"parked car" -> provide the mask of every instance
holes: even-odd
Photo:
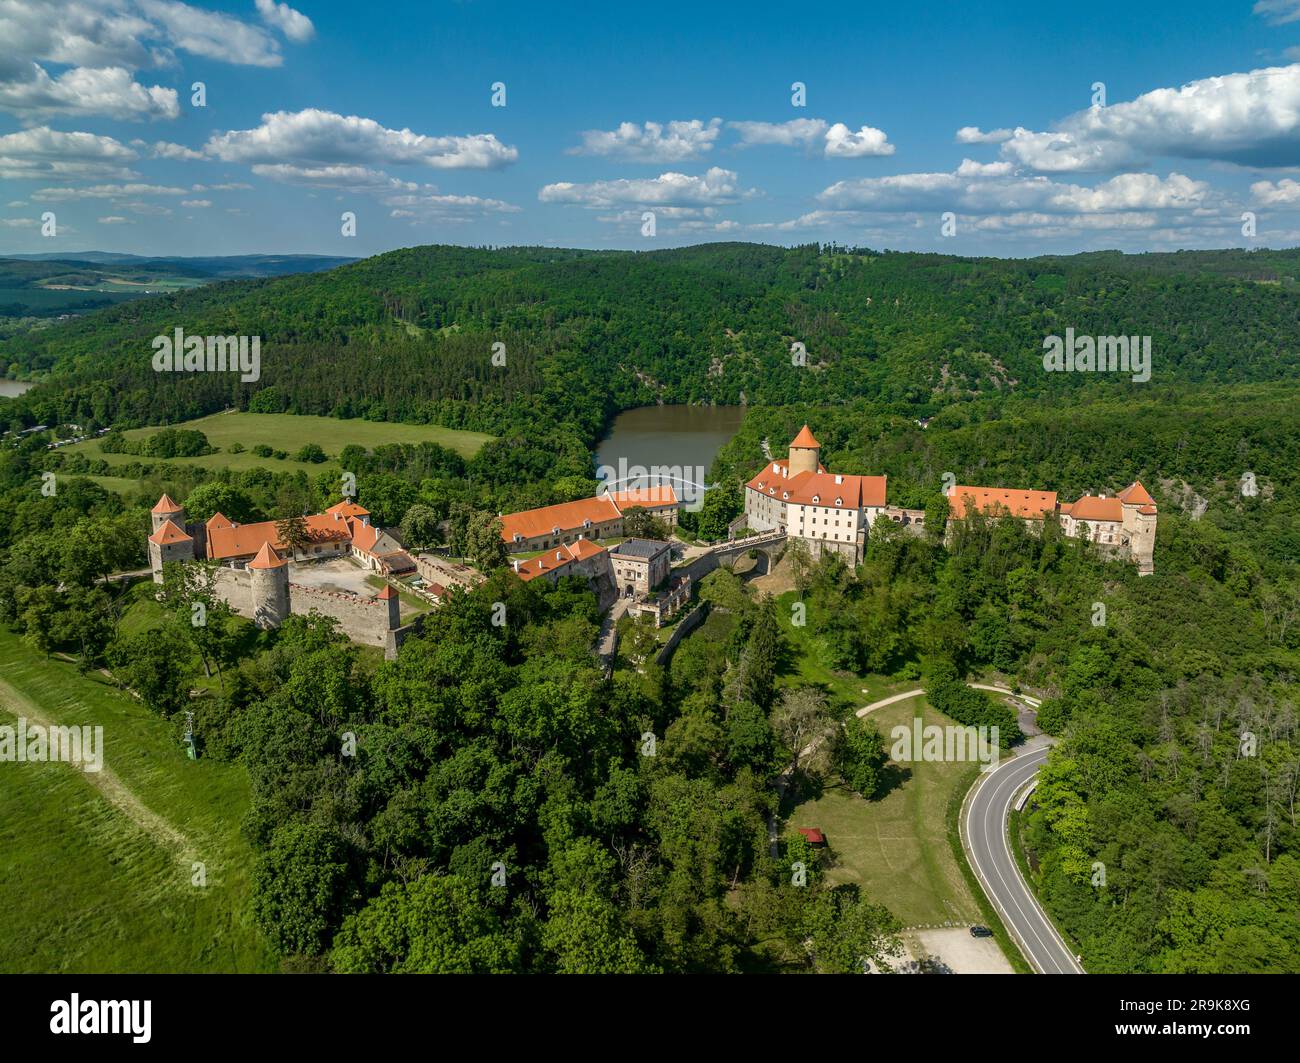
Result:
[[[994,936],[992,930],[985,926],[980,925],[970,926],[969,930],[972,937],[981,938]]]

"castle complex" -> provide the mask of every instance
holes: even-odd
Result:
[[[790,444],[787,462],[771,461],[745,487],[745,518],[750,527],[760,531],[780,530],[806,544],[813,558],[832,551],[852,564],[861,563],[870,526],[881,517],[904,525],[923,526],[924,512],[886,506],[886,477],[830,474],[820,462],[820,445],[806,424]],[[948,490],[950,521],[960,520],[971,510],[995,516],[1010,514],[1040,528],[1046,519],[1058,520],[1067,537],[1088,539],[1107,554],[1135,562],[1140,576],[1152,574],[1157,517],[1156,503],[1141,484],[1136,481],[1114,497],[1085,495],[1073,503],[1059,504],[1055,492],[959,485]]]
[[[415,563],[392,536],[371,525],[368,510],[346,500],[323,513],[303,517],[305,542],[292,549],[282,541],[276,521],[239,525],[218,513],[204,523],[187,523],[184,509],[164,494],[151,511],[152,532],[147,541],[154,582],[162,583],[165,563],[208,560],[222,563],[214,572],[213,591],[236,612],[264,628],[278,627],[289,615],[316,612],[337,620],[341,631],[355,642],[384,648],[386,656],[394,657],[402,635],[399,595],[388,583],[372,597],[334,591],[290,581],[290,555],[316,561],[349,556],[365,569],[387,576],[415,570]]]

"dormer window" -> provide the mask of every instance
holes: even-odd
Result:
[[[783,492],[783,500],[788,500],[789,496],[788,492]]]
[[[523,541],[523,537],[521,533],[516,532],[513,536],[513,541],[518,543]]]
[[[812,498],[813,504],[818,504],[820,501],[820,496],[815,494]]]
[[[837,497],[835,500],[835,504],[838,508],[843,505],[843,501],[842,497]]]

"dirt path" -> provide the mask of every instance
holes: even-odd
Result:
[[[188,867],[194,861],[196,850],[188,838],[169,822],[147,808],[139,799],[112,771],[104,760],[98,772],[79,771],[81,777],[100,792],[101,796],[153,840],[176,851],[177,859]],[[43,713],[37,705],[5,681],[0,678],[0,709],[16,717],[25,717],[30,723],[48,728],[60,725]]]

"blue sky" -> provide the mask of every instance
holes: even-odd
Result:
[[[0,252],[102,250],[189,255],[289,252],[365,255],[404,245],[442,243],[647,248],[733,238],[786,244],[819,241],[971,254],[1026,255],[1117,247],[1132,251],[1231,246],[1294,246],[1300,232],[1300,0],[1162,4],[614,4],[247,2],[187,4],[169,0],[0,0]],[[207,106],[192,106],[192,83],[204,83]],[[792,83],[806,85],[806,106],[792,106]],[[356,214],[356,236],[343,236],[343,211]],[[493,83],[505,83],[505,107],[492,106]],[[1094,82],[1104,82],[1105,105],[1094,105]],[[42,235],[42,216],[53,213],[54,235]]]

